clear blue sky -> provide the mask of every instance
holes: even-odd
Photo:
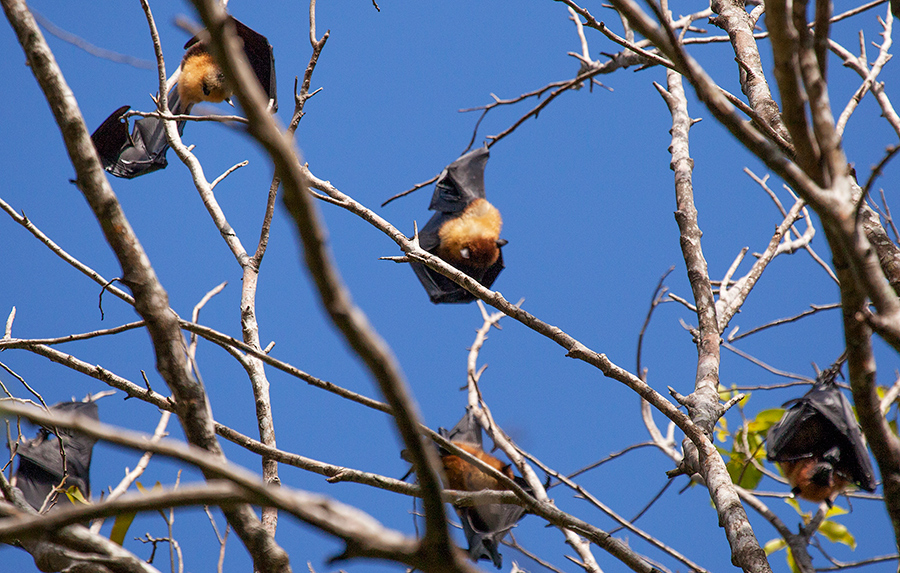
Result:
[[[486,172],[487,198],[503,212],[506,269],[493,286],[513,302],[523,297],[526,309],[634,372],[636,342],[655,284],[669,265],[677,266],[666,282],[677,295],[690,298],[675,222],[668,111],[651,82],[666,83],[663,69],[655,68],[599,78],[611,88],[568,92],[493,148]],[[381,12],[364,0],[318,4],[318,34],[332,30],[311,84],[324,90],[309,101],[296,138],[313,173],[368,206],[408,233],[427,222],[431,187],[379,209],[383,200],[436,174],[467,147],[478,115],[457,112],[574,76],[579,63],[565,53],[581,49],[564,5],[552,2],[380,2]],[[521,446],[560,472],[570,472],[647,438],[635,394],[585,364],[566,358],[564,350],[507,317],[486,343],[479,362],[489,364],[481,386],[497,420]],[[410,269],[377,258],[401,254],[394,243],[360,219],[331,205],[321,204],[334,255],[354,298],[396,353],[428,425],[451,427],[463,413],[466,353],[482,320],[476,305],[432,306]],[[82,261],[110,279],[121,273],[81,195],[68,181],[74,175],[55,124],[8,24],[0,27],[4,147],[0,196]],[[230,284],[202,310],[201,322],[239,338],[240,269],[213,226],[183,165],[171,152],[169,169],[131,181],[110,179],[177,312],[186,317],[203,294],[225,280]],[[275,340],[273,355],[325,380],[377,398],[372,381],[324,316],[298,256],[296,237],[279,205],[260,279],[257,311],[263,345]],[[761,253],[781,218],[770,200],[741,170],[768,173],[721,129],[689,92],[691,116],[705,118],[691,130],[695,196],[712,277],[721,278],[742,247]],[[17,306],[13,336],[36,339],[109,327],[138,319],[131,308],[110,296],[104,298],[105,320],[101,321],[97,285],[66,265],[3,214],[0,241],[4,248],[4,280],[0,281],[0,316]],[[327,462],[398,477],[407,471],[390,419],[270,370],[278,447]],[[248,137],[219,124],[188,124],[185,135],[211,179],[245,158],[251,162],[216,188],[217,198],[247,250],[255,248],[272,169]],[[120,104],[150,111],[157,72],[102,60],[51,36],[49,41],[91,131]],[[704,488],[689,488],[682,476],[637,524],[708,569],[729,570],[729,552]],[[839,299],[836,286],[805,252],[775,260],[733,324],[744,330]],[[97,46],[150,61],[154,56],[139,2],[68,4],[36,0],[30,5],[51,21]],[[229,5],[232,14],[268,38],[275,49],[282,123],[291,117],[293,76],[303,76],[310,52],[305,2],[234,2]],[[839,311],[832,311],[743,340],[738,346],[779,369],[812,376],[811,361],[825,367],[842,352]],[[647,335],[643,358],[653,388],[692,391],[697,351],[678,319],[695,325],[696,316],[672,302],[658,309]],[[663,486],[671,461],[648,447],[588,473],[581,483],[620,514],[631,517]],[[251,392],[242,368],[223,350],[201,341],[197,357],[217,421],[256,436]],[[322,477],[283,466],[280,479],[287,486],[323,493],[370,512],[386,525],[412,534],[411,499],[352,484],[329,485]],[[65,346],[64,350],[139,383],[145,370],[155,390],[162,390],[147,335],[139,331]],[[0,358],[52,402],[101,391],[105,385],[23,351],[8,351]],[[895,138],[868,95],[848,127],[845,145],[863,180]],[[856,553],[823,541],[828,552],[845,561],[894,551],[885,510],[876,502],[854,501],[852,514],[840,518],[859,538]],[[334,571],[324,560],[340,551],[338,544],[283,515],[277,538],[291,553],[294,570]],[[175,527],[189,571],[211,571],[217,546],[203,512],[178,512]],[[515,531],[520,542],[566,571],[575,571],[560,533],[530,516]],[[154,408],[119,395],[101,401],[102,420],[150,433],[158,420]],[[157,2],[153,5],[170,74],[177,66],[187,35],[172,24],[178,14],[196,18],[184,3]],[[94,495],[118,481],[139,455],[99,445],[92,473]],[[733,52],[724,43],[693,50],[724,88],[740,94]],[[723,350],[722,383],[742,386],[780,383],[781,379]],[[606,517],[558,487],[550,492],[560,507],[607,530],[614,527]],[[834,28],[838,39],[855,50],[857,28],[865,26],[867,41],[876,40],[878,9]],[[501,132],[534,105],[533,101],[488,114],[476,139]],[[860,81],[834,63],[832,100],[841,109]],[[803,393],[796,389],[752,393],[747,416]],[[156,459],[141,482],[174,482],[177,465]],[[165,536],[160,517],[149,514],[136,520],[129,534]],[[34,564],[24,552],[4,546],[0,558],[12,570],[31,571]],[[248,559],[235,536],[229,538],[226,570],[248,570]],[[880,383],[889,385],[899,360],[879,344]],[[685,569],[629,534],[631,547],[673,569]],[[592,58],[619,48],[588,30]],[[541,567],[507,547],[503,561],[537,572]],[[792,527],[800,519],[785,503],[769,498],[770,505]],[[752,512],[751,521],[762,543],[776,536],[773,529]],[[226,443],[230,459],[256,470],[258,461]],[[399,570],[370,562],[341,563],[347,571]],[[625,568],[597,548],[595,555],[606,572]],[[880,77],[890,91],[900,78],[892,62]],[[619,30],[618,17],[596,3],[594,14]],[[27,392],[2,370],[0,379],[20,398]],[[812,245],[830,261],[821,233]],[[150,550],[131,541],[126,547],[145,557]],[[784,486],[764,480],[762,489],[783,492]],[[786,567],[780,554],[770,560],[777,571]],[[894,165],[880,184],[898,180]],[[779,180],[769,184],[789,204]],[[741,424],[738,412],[730,413],[729,428]],[[187,471],[181,482],[198,481],[198,473]],[[167,570],[163,547],[155,565]]]

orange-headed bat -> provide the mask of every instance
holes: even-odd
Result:
[[[506,504],[483,504],[474,506],[456,508],[469,546],[468,553],[473,560],[488,559],[499,569],[502,565],[502,557],[498,550],[500,542],[524,515],[525,511],[521,506]],[[523,478],[514,476],[509,464],[505,464],[483,450],[481,428],[468,407],[466,414],[451,431],[439,428],[440,435],[457,446],[505,474],[531,494],[531,490]],[[498,481],[457,456],[441,448],[441,455],[448,488],[466,491],[477,491],[485,489],[502,490],[508,489]]]
[[[778,423],[770,428],[767,438],[767,459],[779,463],[792,488],[792,493],[813,502],[827,502],[830,506],[837,495],[851,484],[869,491],[874,491],[876,483],[871,462],[858,425],[847,400],[834,381],[838,368],[825,370],[812,388],[801,398],[786,402],[784,406],[790,406]]]
[[[26,501],[37,510],[41,508],[53,489],[61,484],[64,472],[62,457],[58,441],[62,441],[65,454],[65,465],[68,474],[63,488],[77,486],[86,500],[90,495],[89,472],[95,439],[67,429],[60,429],[57,439],[53,439],[52,429],[42,427],[37,437],[23,442],[18,445],[16,452],[21,461],[11,484],[21,490]],[[97,403],[91,401],[86,402],[63,402],[50,407],[51,413],[55,411],[86,416],[95,420],[99,420]]]
[[[421,247],[462,271],[489,289],[504,267],[501,248],[507,242],[499,238],[502,222],[499,211],[485,199],[484,182],[484,168],[490,153],[486,147],[465,154],[447,167],[438,178],[429,208],[436,212],[418,234]],[[473,295],[446,277],[419,263],[413,262],[411,266],[434,304],[470,302],[475,299]]]
[[[129,137],[127,123],[119,119],[131,106],[124,106],[118,109],[103,122],[91,136],[105,169],[116,177],[131,178],[165,168],[168,144],[162,119],[148,117],[135,121],[134,129]],[[229,99],[232,92],[221,69],[210,54],[205,33],[190,39],[185,46],[186,51],[179,68],[170,82],[176,82],[167,95],[169,110],[174,115],[189,114],[193,105],[203,101],[217,103]],[[245,53],[261,85],[267,94],[273,111],[277,109],[276,83],[273,50],[267,39],[232,17],[237,34],[242,41]],[[177,125],[179,133],[183,133],[185,121],[178,121]]]

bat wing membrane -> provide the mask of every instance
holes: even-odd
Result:
[[[770,429],[767,439],[767,457],[770,461],[787,462],[810,457],[820,457],[837,447],[840,454],[835,463],[835,470],[845,474],[861,488],[873,492],[876,482],[867,449],[849,403],[838,387],[830,384],[816,384],[804,397],[784,404],[790,407],[778,423]]]
[[[33,508],[39,509],[53,488],[61,482],[64,473],[63,460],[59,450],[59,442],[52,438],[49,430],[43,428],[38,437],[21,443],[17,449],[17,455],[21,458],[16,474],[16,485]],[[96,439],[68,430],[61,430],[58,437],[64,445],[66,468],[68,472],[66,485],[78,487],[87,498],[90,491],[89,473],[93,447]],[[88,417],[99,420],[97,404],[93,402],[64,402],[51,407],[51,412],[67,412]]]
[[[502,566],[502,557],[498,549],[502,540],[524,515],[525,511],[521,506],[503,504],[487,504],[473,507],[462,507],[457,510],[469,546],[468,553],[473,560],[490,559],[498,570]]]
[[[446,439],[450,441],[462,442],[478,446],[479,448],[483,448],[483,442],[481,426],[479,425],[475,416],[472,412],[470,407],[467,407],[465,414],[457,424],[449,431],[443,428],[439,428],[439,434]]]
[[[429,209],[445,213],[454,213],[462,211],[476,198],[485,198],[484,179],[484,174],[486,163],[489,157],[489,151],[485,146],[464,155],[449,165],[438,178]]]

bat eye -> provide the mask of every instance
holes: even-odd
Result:
[[[468,247],[464,247],[464,248],[460,250],[460,256],[464,259],[469,259],[470,257],[470,251]]]

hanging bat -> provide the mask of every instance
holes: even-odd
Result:
[[[18,445],[16,452],[20,460],[12,484],[21,490],[26,501],[35,509],[39,511],[54,488],[60,485],[64,475],[63,458],[60,452],[59,439],[63,444],[67,474],[65,488],[76,486],[87,500],[90,495],[89,473],[93,447],[97,440],[68,429],[60,429],[57,439],[53,439],[52,430],[42,426],[37,437],[23,442]],[[85,416],[95,420],[99,420],[97,403],[91,401],[86,402],[63,402],[50,407],[51,412],[60,412]]]
[[[123,106],[118,109],[103,122],[91,136],[106,171],[118,177],[132,178],[165,168],[167,164],[166,153],[169,148],[163,121],[154,117],[143,118],[134,122],[134,127],[129,137],[127,122],[120,121],[122,116],[131,106]],[[168,90],[167,98],[169,110],[174,115],[188,114],[194,105],[203,101],[217,103],[224,101],[230,102],[231,88],[227,83],[224,74],[208,50],[208,35],[204,32],[185,43],[186,51],[178,69],[169,81],[173,86]],[[238,36],[243,42],[244,51],[261,85],[269,97],[272,111],[277,110],[276,81],[273,50],[267,39],[230,16]],[[178,134],[183,134],[185,121],[177,121]]]
[[[778,462],[795,495],[817,503],[824,501],[831,506],[835,497],[849,485],[853,484],[867,491],[874,491],[876,483],[872,466],[857,422],[846,398],[834,382],[840,367],[824,371],[812,388],[803,397],[785,403],[784,407],[790,406],[778,423],[770,428],[767,438],[767,459]]]
[[[499,211],[485,199],[484,182],[484,170],[490,151],[485,147],[465,154],[447,167],[438,178],[429,209],[436,212],[419,233],[419,242],[423,249],[437,256],[474,279],[487,288],[491,286],[504,267],[501,248],[507,242],[499,238],[502,222]],[[433,303],[461,303],[473,301],[476,297],[448,278],[417,262],[412,262],[411,266],[424,287]]]
[[[484,504],[473,506],[456,508],[469,546],[468,553],[475,562],[481,559],[491,560],[497,569],[502,568],[502,557],[498,550],[500,542],[524,515],[525,509],[517,505],[505,504]],[[511,478],[528,492],[533,492],[522,477],[514,476],[509,464],[505,464],[483,450],[481,428],[471,411],[467,408],[466,414],[451,431],[439,428],[439,435]],[[499,490],[509,489],[495,479],[487,475],[459,457],[442,448],[440,451],[448,488],[462,491]]]

